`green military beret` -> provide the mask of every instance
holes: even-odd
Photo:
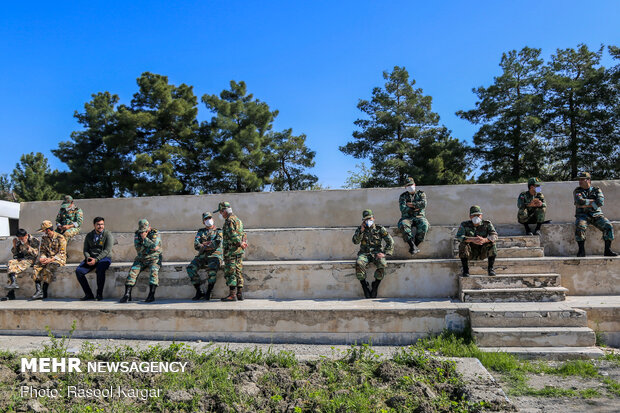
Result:
[[[204,212],[202,215],[202,217],[203,221],[209,218],[212,218],[212,213],[208,212]]]
[[[66,195],[63,199],[63,203],[61,204],[61,208],[66,208],[72,204],[73,200],[72,196],[68,195]]]
[[[528,181],[528,187],[533,185],[536,186],[540,186],[540,182],[541,182],[538,178],[534,177],[535,178],[529,178]]]
[[[581,172],[576,176],[580,179],[591,179],[591,174],[588,172]]]
[[[471,206],[469,211],[469,215],[480,215],[482,214],[481,207],[477,205],[473,205],[475,206]]]
[[[406,179],[406,183],[405,186],[408,186],[415,185],[415,182],[413,178],[411,177],[407,177]]]
[[[366,219],[373,218],[373,214],[372,210],[368,209],[366,210],[364,210],[362,216],[364,220]]]
[[[145,232],[148,230],[149,226],[149,222],[145,219],[140,219],[138,223],[138,231],[141,232]]]
[[[223,201],[225,202],[220,202],[218,206],[218,207],[219,208],[212,212],[215,213],[216,213],[221,211],[227,208],[231,208],[231,206],[229,202]]]

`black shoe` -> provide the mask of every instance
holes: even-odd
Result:
[[[204,298],[207,302],[208,301],[211,299],[211,295],[214,288],[215,283],[208,283],[208,286],[206,291],[204,294]]]
[[[494,269],[495,256],[491,256],[493,257],[488,257],[488,276],[496,276]]]
[[[236,298],[237,296],[237,301],[242,301],[244,300],[242,292],[242,288],[244,287],[237,287]]]
[[[469,277],[469,271],[468,260],[465,258],[461,258],[462,268],[462,277]]]
[[[12,273],[8,275],[8,277],[10,282],[5,288],[9,289],[10,290],[15,289],[19,289],[19,287],[16,281],[16,277],[14,273]]]
[[[43,299],[43,292],[41,287],[41,283],[37,281],[36,283],[35,281],[35,294],[29,299],[32,300],[38,300]]]
[[[85,301],[94,300],[95,298],[92,294],[90,295],[85,295],[84,297],[80,298],[80,301]]]
[[[533,235],[540,235],[540,231],[541,225],[542,224],[538,223],[535,228],[533,232]]]
[[[131,291],[133,286],[126,285],[125,288],[125,292],[124,294],[119,301],[119,303],[127,303],[128,301],[132,301]]]
[[[611,240],[607,240],[606,239],[605,244],[604,256],[607,256],[614,257],[619,255],[615,252],[611,250],[611,245],[612,241]]]
[[[49,283],[45,283],[45,281],[42,285],[42,289],[43,297],[41,298],[46,299],[48,298],[48,291]]]
[[[235,302],[237,301],[236,292],[236,287],[229,287],[229,295],[220,299],[223,302]]]
[[[525,235],[529,236],[533,235],[531,230],[528,224],[523,224],[525,229],[526,233]]]
[[[577,241],[578,245],[579,248],[577,253],[577,257],[584,257],[586,256],[585,249],[585,241]]]
[[[369,286],[366,280],[360,280],[361,285],[363,290],[364,296],[366,298],[371,298],[371,292],[369,288]]]
[[[419,253],[419,250],[416,245],[412,240],[408,240],[407,242],[410,248],[409,249],[409,253],[412,255]]]
[[[5,297],[0,298],[0,301],[15,300],[15,294],[14,290],[10,290],[7,294],[7,296]]]
[[[149,287],[149,293],[147,297],[144,301],[145,302],[153,302],[155,299],[155,297],[154,297],[157,286],[157,285],[150,284]]]
[[[191,299],[194,301],[200,300],[203,296],[203,295],[200,284],[194,284],[194,288],[196,289],[196,293],[194,297]]]
[[[381,282],[381,280],[374,280],[372,284],[372,289],[370,294],[370,298],[376,298],[378,293],[378,288]]]
[[[97,292],[96,296],[96,300],[98,301],[102,301],[103,299],[102,294],[101,292]]]

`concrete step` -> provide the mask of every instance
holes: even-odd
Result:
[[[585,311],[571,308],[565,305],[564,303],[560,304],[553,303],[541,309],[528,308],[521,305],[517,306],[509,305],[498,307],[496,306],[492,309],[484,309],[470,308],[470,322],[472,328],[485,327],[588,327],[587,313]],[[535,307],[541,307],[539,304]]]
[[[587,327],[478,327],[472,329],[472,335],[476,343],[480,347],[590,347],[595,345],[595,334],[593,330]]]
[[[563,287],[543,287],[539,288],[508,288],[486,289],[463,289],[460,294],[461,301],[466,302],[480,302],[491,303],[514,302],[550,302],[565,301],[567,289]]]
[[[507,258],[519,258],[540,257],[544,257],[544,248],[540,247],[503,247],[498,249],[498,257]]]
[[[481,275],[466,277],[459,277],[459,287],[461,290],[466,289],[481,289],[504,288],[527,288],[556,287],[561,286],[561,278],[559,274],[501,274],[496,276],[491,276]]]
[[[46,335],[45,326],[49,327],[55,334],[66,334],[75,320],[76,324],[75,337],[90,338],[126,338],[247,342],[327,344],[351,344],[371,341],[377,345],[408,345],[420,338],[439,333],[444,329],[461,330],[465,328],[468,309],[457,306],[448,300],[418,301],[391,299],[386,300],[247,300],[242,302],[224,303],[219,301],[201,302],[158,301],[149,304],[138,302],[119,304],[113,301],[89,302],[58,300],[0,302],[0,334],[27,335]]]
[[[512,354],[522,359],[536,359],[557,360],[586,359],[595,359],[603,356],[604,352],[600,348],[592,346],[593,347],[479,347],[480,350],[486,352],[503,352]]]
[[[541,247],[541,241],[540,236],[513,235],[506,236],[505,235],[501,235],[498,241],[498,248],[523,247]]]

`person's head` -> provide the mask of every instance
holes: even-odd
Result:
[[[205,227],[210,228],[214,226],[214,221],[212,215],[212,213],[208,212],[204,212],[202,215],[203,225],[204,223]]]
[[[94,228],[97,233],[101,233],[104,230],[105,222],[103,217],[95,217],[93,220],[93,222]]]
[[[586,172],[580,172],[578,175],[579,182],[579,186],[584,189],[586,189],[590,188],[591,184],[591,177],[590,173]]]
[[[138,222],[138,232],[141,233],[148,233],[151,229],[149,222],[145,219],[140,219]]]
[[[217,210],[213,211],[213,213],[215,213],[219,212],[221,216],[225,219],[226,219],[232,214],[232,210],[231,206],[229,202],[224,201],[219,203],[218,208]]]
[[[535,178],[530,178],[528,181],[528,188],[529,192],[533,195],[533,194],[541,192],[541,187],[540,183],[541,181],[537,178],[533,177]]]
[[[372,210],[368,209],[363,211],[362,216],[363,221],[366,227],[371,227],[374,225],[374,216]]]
[[[21,228],[17,230],[16,236],[22,243],[26,242],[28,238],[28,234],[26,230],[22,228]]]
[[[52,222],[48,220],[46,220],[41,223],[41,226],[38,232],[42,232],[49,237],[52,237],[54,232]]]
[[[73,205],[73,200],[72,196],[69,195],[65,195],[63,199],[63,201],[61,205],[61,209],[70,209]]]
[[[469,215],[471,220],[475,226],[480,225],[482,222],[482,212],[480,206],[476,205],[470,207]]]
[[[408,192],[410,193],[414,193],[416,189],[416,187],[414,179],[412,177],[408,177],[406,181],[405,187]]]

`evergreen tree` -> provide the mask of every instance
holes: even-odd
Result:
[[[423,95],[422,89],[414,89],[415,81],[409,81],[409,75],[406,69],[396,66],[391,73],[384,72],[383,77],[386,81],[384,88],[373,88],[371,100],[360,100],[357,106],[367,117],[353,122],[360,129],[353,132],[354,140],[339,148],[344,153],[359,159],[369,158],[372,166],[372,177],[362,185],[368,187],[403,185],[407,176],[413,176],[421,184],[430,184],[439,183],[437,176],[451,176],[450,181],[462,182],[466,180],[467,168],[459,169],[461,164],[439,163],[435,162],[435,167],[440,168],[435,176],[416,177],[416,173],[432,168],[424,150],[431,147],[430,142],[440,146],[449,142],[460,147],[460,153],[464,156],[467,152],[466,146],[460,142],[443,139],[450,133],[443,127],[438,126],[439,116],[431,110],[432,97]],[[426,142],[425,146],[420,146],[420,142]]]
[[[271,181],[271,185],[272,189],[277,191],[290,190],[304,190],[309,189],[318,181],[318,177],[309,173],[305,173],[306,169],[314,166],[314,160],[315,152],[310,150],[305,144],[306,139],[306,135],[302,134],[298,136],[292,135],[292,129],[287,129],[282,132],[274,132],[272,136],[272,149],[271,156],[274,157],[277,164],[277,168],[274,172]]]
[[[0,174],[0,200],[10,201],[15,202],[17,201],[17,197],[13,191],[13,185],[10,178],[7,174]]]
[[[483,173],[478,178],[480,182],[514,182],[533,176],[540,176],[544,163],[544,148],[538,136],[541,125],[541,118],[543,107],[543,61],[540,57],[541,50],[526,47],[518,52],[514,50],[502,55],[500,65],[502,72],[489,87],[479,87],[472,90],[479,97],[475,109],[457,112],[458,116],[480,126],[473,138],[474,145],[473,154],[480,162]]]
[[[19,200],[23,202],[53,200],[60,199],[60,195],[54,189],[51,182],[52,176],[48,161],[42,153],[37,152],[21,155],[20,162],[16,166],[11,175],[15,192]]]

